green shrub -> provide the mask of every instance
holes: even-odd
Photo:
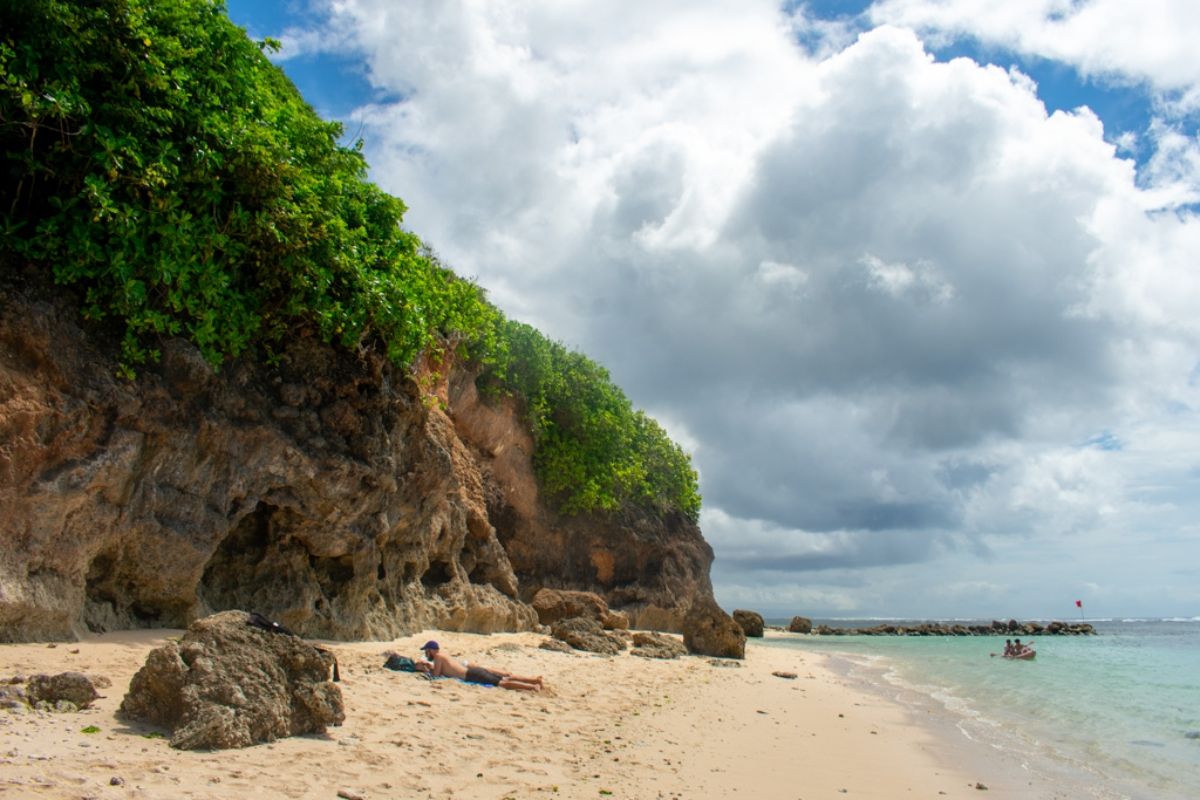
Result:
[[[586,357],[548,340],[531,326],[506,320],[503,329],[504,350],[492,372],[484,376],[525,398],[528,419],[535,438],[534,463],[545,490],[558,499],[564,511],[614,510],[627,503],[665,513],[679,511],[695,522],[701,506],[697,478],[689,459],[653,419],[634,409],[622,391],[612,383],[606,370]]]
[[[341,125],[321,120],[264,52],[272,42],[254,43],[226,17],[223,3],[215,0],[27,0],[0,4],[0,265],[33,265],[51,282],[78,291],[84,317],[115,329],[121,338],[121,371],[132,378],[140,365],[156,359],[162,336],[188,337],[214,366],[246,352],[269,359],[286,336],[311,335],[347,348],[380,344],[397,364],[408,365],[433,342],[454,342],[470,358],[489,366],[492,385],[525,395],[539,449],[534,457],[543,483],[568,512],[610,509],[625,501],[696,516],[700,504],[691,465],[654,422],[633,409],[599,366],[548,341],[531,329],[506,321],[475,285],[456,276],[401,225],[405,204],[368,182],[359,143],[343,146]]]

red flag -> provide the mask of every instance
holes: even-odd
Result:
[[[1075,604],[1078,608],[1082,608],[1082,602],[1081,600],[1077,600],[1076,599]]]

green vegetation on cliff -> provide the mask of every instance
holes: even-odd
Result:
[[[535,464],[546,490],[570,513],[615,509],[626,503],[696,519],[700,501],[691,462],[654,421],[637,411],[600,366],[551,342],[530,327],[507,321],[473,283],[460,279],[429,254],[417,237],[399,226],[406,206],[365,179],[366,165],[359,148],[340,145],[341,125],[321,120],[262,49],[226,18],[223,3],[215,0],[29,0],[0,4],[0,268],[31,266],[79,294],[85,318],[119,331],[125,374],[158,357],[156,344],[164,336],[185,336],[215,365],[242,354],[269,358],[283,338],[307,334],[347,348],[381,345],[396,363],[409,366],[420,352],[445,340],[458,342],[467,356],[483,364],[491,386],[523,396],[537,444]]]

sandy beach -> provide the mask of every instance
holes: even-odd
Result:
[[[76,643],[0,645],[0,678],[75,670],[113,682],[93,708],[76,713],[0,711],[0,796],[60,798],[223,798],[245,796],[291,798],[584,798],[699,798],[729,796],[815,800],[820,798],[991,797],[1053,796],[1028,785],[1017,771],[986,768],[986,755],[918,720],[897,703],[851,685],[823,665],[823,657],[750,642],[740,667],[719,667],[695,655],[672,661],[553,652],[536,647],[544,637],[534,634],[474,635],[428,631],[393,642],[328,643],[339,658],[347,721],[324,736],[299,737],[239,750],[196,752],[175,751],[151,728],[128,724],[115,715],[129,681],[150,650],[181,631],[159,630],[109,633]],[[417,656],[418,645],[436,637],[446,653],[523,674],[544,675],[548,689],[538,694],[489,688],[382,669],[385,649]],[[796,679],[776,677],[773,672],[796,673]]]

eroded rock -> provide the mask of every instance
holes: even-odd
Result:
[[[744,658],[746,636],[741,627],[709,597],[702,597],[695,600],[684,619],[683,629],[684,643],[689,653],[739,659]]]
[[[789,632],[807,634],[812,632],[813,628],[811,619],[801,616],[794,616],[791,621],[788,627]]]
[[[61,703],[69,703],[75,709],[86,709],[100,696],[91,680],[80,672],[66,672],[55,675],[40,674],[31,676],[27,682],[25,690],[26,699],[32,706],[44,703],[53,708],[59,708]]]
[[[482,400],[475,388],[476,373],[456,362],[453,353],[431,354],[408,372],[369,348],[349,353],[300,335],[290,340],[271,366],[238,359],[214,371],[189,343],[164,340],[161,363],[146,366],[135,382],[119,381],[114,357],[79,327],[75,310],[11,293],[0,300],[0,520],[0,641],[67,640],[92,632],[138,627],[178,627],[222,609],[254,608],[305,636],[340,639],[390,639],[425,628],[486,632],[533,629],[537,618],[526,602],[544,586],[593,591],[610,605],[609,628],[621,627],[621,612],[634,627],[677,631],[692,597],[712,593],[708,575],[713,553],[693,521],[626,508],[611,514],[560,516],[540,499],[531,461],[534,446],[515,400]]]
[[[640,657],[660,659],[674,659],[686,654],[687,650],[680,640],[673,637],[653,632],[634,632],[632,636],[633,647],[630,652],[631,655]]]
[[[531,604],[541,624],[552,625],[560,620],[580,617],[597,620],[606,630],[624,630],[630,626],[627,614],[610,610],[606,601],[594,592],[541,588],[533,597]]]
[[[341,689],[330,680],[334,663],[331,655],[295,636],[268,632],[248,625],[248,613],[228,610],[193,623],[179,642],[171,642],[150,652],[145,665],[135,675],[119,710],[123,716],[172,730],[170,745],[180,749],[217,749],[238,748],[300,734],[325,732],[327,726],[341,724],[345,716]]]
[[[762,638],[764,629],[764,621],[762,616],[757,612],[749,610],[738,609],[733,612],[732,617],[735,622],[742,628],[747,637]]]
[[[552,636],[578,650],[611,655],[615,655],[627,648],[626,642],[622,636],[604,630],[599,622],[593,619],[577,617],[556,622],[552,627]]]

